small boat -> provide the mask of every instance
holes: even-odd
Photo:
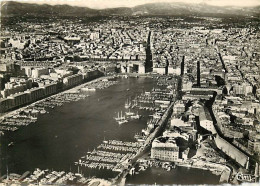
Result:
[[[128,121],[125,116],[124,117],[121,110],[121,114],[120,116],[118,111],[118,116],[114,118],[119,124],[122,124],[128,122]]]
[[[35,109],[34,108],[31,112],[32,114],[36,114],[40,112],[39,111]]]
[[[122,111],[121,110],[121,115],[120,119],[123,120],[127,119],[126,118],[126,117],[122,115]]]
[[[44,109],[40,111],[41,114],[45,114],[46,112]]]
[[[80,89],[83,91],[96,91],[96,89],[95,88],[85,87]]]
[[[15,145],[14,144],[14,142],[10,142],[8,145],[8,147]]]
[[[129,101],[128,98],[125,104],[125,108],[128,109],[131,107],[131,101]]]
[[[132,120],[133,119],[140,119],[141,117],[142,116],[138,114],[138,113],[137,111],[136,115],[132,115],[130,116]]]
[[[103,143],[107,144],[108,142],[109,141],[105,140],[105,136],[103,142]]]
[[[134,114],[134,112],[131,112],[129,108],[129,111],[124,113],[128,116],[133,116]]]
[[[118,122],[120,126],[122,124],[127,122],[129,121],[125,119],[123,119],[119,121]]]
[[[119,113],[118,111],[118,116],[114,118],[116,121],[122,120],[123,116],[122,115],[122,110],[121,113],[121,118]]]

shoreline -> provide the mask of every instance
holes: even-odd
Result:
[[[219,182],[225,182],[229,183],[229,180],[231,175],[231,171],[229,167],[222,164],[221,164],[210,162],[209,162],[204,161],[199,163],[203,163],[203,165],[201,164],[202,167],[196,166],[189,164],[187,163],[189,162],[185,162],[182,164],[176,164],[176,166],[189,168],[193,168],[203,170],[207,170],[211,172],[213,174],[217,176],[220,176],[220,178]],[[208,166],[206,167],[204,169],[204,166]],[[213,168],[212,166],[217,166]],[[218,169],[222,168],[221,169],[221,170]]]
[[[16,114],[17,111],[22,111],[28,107],[39,102],[46,100],[46,99],[66,93],[75,93],[75,90],[77,90],[81,88],[81,87],[94,82],[100,81],[104,79],[111,79],[115,77],[113,76],[104,76],[100,77],[84,83],[63,91],[52,95],[36,101],[36,102],[31,103],[27,105],[16,109],[9,112],[3,113],[4,114],[0,115],[0,119],[4,119],[5,117],[9,117],[15,114]]]

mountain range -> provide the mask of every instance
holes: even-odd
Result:
[[[59,16],[78,16],[76,17],[85,16],[89,17],[92,16],[97,16],[120,15],[124,15],[128,16],[135,15],[183,15],[212,14],[229,15],[252,16],[260,16],[260,6],[252,7],[235,7],[227,6],[225,7],[213,6],[205,4],[196,4],[174,3],[152,3],[141,5],[136,6],[131,8],[127,7],[112,8],[104,9],[93,9],[85,7],[81,7],[65,5],[53,5],[43,4],[44,5],[25,3],[10,1],[1,2],[1,16],[22,16],[26,15],[43,16],[48,16],[52,15]]]

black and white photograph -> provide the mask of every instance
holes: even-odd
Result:
[[[128,186],[151,185],[260,185],[260,19],[260,0],[14,0],[1,0],[0,21],[0,186],[7,186]]]

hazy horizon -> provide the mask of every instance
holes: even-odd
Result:
[[[160,3],[169,2],[179,2],[193,4],[204,4],[216,6],[231,6],[242,7],[259,6],[260,4],[260,0],[247,0],[246,2],[243,0],[190,0],[37,0],[39,1],[31,0],[16,0],[16,2],[29,3],[43,4],[56,5],[69,5],[74,6],[87,7],[97,9],[111,8],[122,7],[132,7],[144,4],[151,3],[155,3],[162,2]]]

